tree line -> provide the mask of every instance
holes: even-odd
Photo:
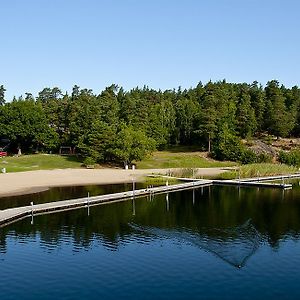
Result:
[[[230,83],[223,81],[200,83],[191,89],[155,90],[146,86],[126,91],[114,84],[104,89],[99,95],[88,89],[82,89],[75,84],[70,94],[64,93],[58,87],[42,89],[35,99],[31,92],[7,102],[5,98],[5,87],[0,85],[0,140],[8,139],[12,148],[20,147],[25,151],[57,151],[60,146],[76,147],[76,152],[97,162],[122,162],[129,163],[133,160],[142,159],[147,153],[156,149],[163,149],[172,145],[198,145],[199,149],[206,150],[218,159],[245,160],[253,158],[253,154],[246,150],[241,143],[241,139],[264,134],[270,134],[279,137],[300,136],[300,89],[296,86],[288,89],[275,80],[269,81],[264,87],[256,81],[251,84],[243,83]]]

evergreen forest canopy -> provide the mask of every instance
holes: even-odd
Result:
[[[249,162],[257,159],[254,153],[244,148],[239,140],[266,133],[279,137],[300,136],[300,89],[296,86],[288,89],[275,80],[269,81],[264,87],[256,81],[251,84],[243,83],[228,83],[224,81],[210,82],[204,85],[200,82],[196,87],[188,89],[156,90],[145,87],[126,91],[114,84],[106,88],[98,95],[89,89],[80,89],[76,84],[73,88],[71,95],[65,94],[58,88],[44,88],[35,99],[30,92],[10,102],[5,101],[5,87],[0,85],[0,140],[9,140],[11,150],[20,147],[24,151],[57,151],[62,146],[76,147],[77,152],[95,162],[122,162],[127,163],[141,159],[148,153],[156,149],[162,149],[172,145],[198,145],[200,149],[210,151],[216,159]]]

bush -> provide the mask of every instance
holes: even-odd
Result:
[[[256,154],[256,153],[249,149],[244,149],[241,156],[241,162],[242,164],[261,163],[268,163],[272,162],[272,156],[269,155],[265,153]]]
[[[83,161],[83,164],[85,167],[89,167],[94,166],[96,162],[95,159],[91,158],[93,157],[88,157]]]
[[[231,137],[227,140],[219,142],[217,141],[213,150],[213,157],[219,160],[224,160],[239,161],[243,152],[243,148],[242,145],[239,140],[235,137]]]
[[[298,150],[294,150],[289,152],[280,151],[279,156],[279,162],[283,163],[288,165],[295,166],[299,167],[300,165],[300,151]]]
[[[266,153],[260,153],[257,157],[257,162],[260,163],[271,163],[272,161],[272,156]]]
[[[252,150],[248,149],[244,149],[241,154],[241,156],[240,160],[242,164],[247,164],[254,163],[258,162],[258,157]]]

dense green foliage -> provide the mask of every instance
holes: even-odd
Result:
[[[279,156],[279,161],[282,163],[293,166],[299,167],[300,165],[300,151],[298,150],[294,150],[289,152],[280,151]]]
[[[25,151],[57,151],[60,146],[75,147],[77,152],[98,162],[114,161],[128,163],[134,160],[139,160],[154,149],[163,149],[170,145],[197,145],[199,149],[210,151],[215,158],[222,160],[235,160],[247,162],[257,162],[259,158],[245,149],[239,140],[263,133],[269,133],[281,138],[292,135],[300,136],[300,89],[296,86],[288,89],[274,80],[269,82],[263,87],[256,82],[249,84],[228,83],[224,80],[217,82],[199,83],[195,88],[160,91],[147,88],[136,88],[126,92],[114,84],[108,87],[98,95],[87,89],[81,89],[75,85],[71,95],[63,94],[59,88],[46,88],[41,91],[36,99],[29,93],[10,102],[5,101],[5,88],[0,85],[0,139],[11,139],[11,149],[21,148]]]

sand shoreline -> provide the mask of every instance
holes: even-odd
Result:
[[[66,169],[44,170],[22,172],[12,173],[0,174],[0,197],[2,197],[29,194],[44,191],[52,187],[68,186],[91,185],[112,184],[132,182],[133,178],[136,181],[142,181],[144,177],[150,174],[166,174],[170,169],[145,169],[129,170],[108,168],[106,169]],[[199,168],[197,173],[201,175],[208,175],[213,176],[225,172],[224,168]]]

